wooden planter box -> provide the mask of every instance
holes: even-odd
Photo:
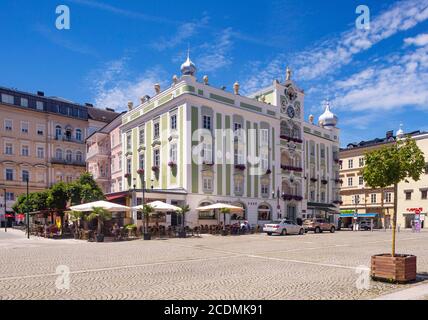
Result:
[[[374,280],[381,280],[395,282],[405,283],[416,280],[416,256],[410,255],[397,254],[393,257],[389,254],[381,254],[372,256],[371,261],[371,275]]]

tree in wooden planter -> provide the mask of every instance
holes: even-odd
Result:
[[[184,205],[182,206],[181,206],[179,211],[177,211],[177,214],[181,215],[182,223],[182,228],[180,232],[179,233],[179,237],[182,238],[186,238],[187,234],[186,236],[185,223],[185,219],[186,213],[190,211],[190,209],[189,205]]]
[[[142,212],[144,219],[144,234],[143,236],[144,240],[151,240],[151,234],[149,231],[149,218],[155,211],[155,210],[152,206],[145,204],[144,203]]]
[[[397,213],[397,196],[398,183],[402,181],[407,181],[408,178],[418,181],[425,168],[424,154],[419,148],[414,140],[408,138],[405,140],[398,140],[394,145],[380,149],[371,151],[365,155],[365,166],[362,172],[364,180],[369,187],[383,189],[391,185],[394,185],[394,215],[392,221],[392,249],[391,254],[383,254],[372,256],[371,265],[371,270],[372,278],[397,282],[408,282],[416,279],[416,257],[412,255],[402,254],[396,254],[396,235]]]
[[[91,220],[97,219],[97,232],[96,241],[99,242],[104,242],[104,223],[112,219],[112,213],[104,208],[94,207],[92,213],[85,218],[89,221],[93,221]]]

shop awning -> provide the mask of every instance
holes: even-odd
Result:
[[[106,196],[106,200],[109,201],[123,198],[128,196],[130,194],[127,192],[119,192],[121,193],[117,193],[107,194]]]
[[[374,218],[378,216],[378,213],[358,213],[357,216],[357,218]],[[341,218],[345,218],[354,217],[355,213],[341,213],[340,216]]]

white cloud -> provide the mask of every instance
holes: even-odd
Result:
[[[428,47],[423,47],[414,51],[404,53],[400,56],[394,55],[386,59],[389,63],[379,64],[373,64],[371,68],[353,75],[345,80],[335,82],[331,89],[336,92],[336,98],[332,103],[338,108],[348,111],[372,113],[374,111],[382,110],[387,111],[391,110],[396,111],[408,106],[413,106],[427,110],[428,108]]]
[[[198,54],[195,60],[197,62],[196,65],[199,70],[205,72],[214,72],[218,70],[231,64],[232,60],[229,53],[233,45],[232,37],[233,33],[231,28],[228,28],[219,33],[218,33],[214,39],[211,43],[205,43],[199,46],[197,50],[203,53]]]
[[[154,84],[159,82],[162,86],[167,85],[160,79],[165,78],[165,72],[159,67],[153,68],[135,77],[130,73],[127,67],[128,58],[125,57],[108,63],[101,69],[93,72],[90,77],[91,87],[94,96],[95,106],[105,108],[107,107],[122,111],[126,110],[128,101],[132,101],[135,105],[140,103],[140,98],[146,95],[154,95]]]
[[[402,31],[408,30],[419,23],[428,19],[428,0],[409,0],[398,2],[377,16],[371,18],[370,30],[359,30],[354,26],[350,29],[336,37],[327,40],[313,46],[304,51],[292,55],[288,60],[292,61],[292,67],[295,71],[296,78],[303,80],[313,80],[326,77],[335,73],[342,67],[353,61],[354,56],[369,49],[378,43]],[[271,81],[284,73],[286,54],[280,54],[273,58],[264,66],[260,64],[258,68],[254,70],[252,75],[243,82],[243,89],[248,92],[255,91],[261,88],[266,84],[270,84]]]
[[[187,22],[179,25],[175,34],[169,38],[165,38],[163,37],[157,40],[150,45],[157,50],[162,51],[166,49],[174,48],[176,46],[195,35],[200,31],[200,29],[205,27],[209,21],[209,17],[205,16],[197,22]]]
[[[428,34],[420,34],[415,37],[411,38],[408,38],[404,39],[404,43],[407,45],[424,46],[428,44]]]

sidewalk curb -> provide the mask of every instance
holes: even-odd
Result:
[[[423,276],[424,282],[424,283],[412,286],[413,287],[408,288],[388,294],[377,297],[372,300],[418,300],[422,299],[427,296],[428,296],[428,287],[427,278]]]

